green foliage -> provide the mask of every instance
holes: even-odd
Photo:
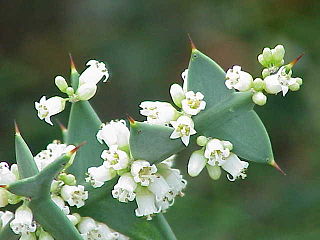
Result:
[[[250,92],[246,93],[235,92],[232,90],[228,90],[224,84],[225,78],[225,72],[212,60],[197,50],[193,49],[189,65],[188,82],[188,90],[196,92],[199,91],[204,94],[207,105],[205,110],[197,115],[194,119],[196,132],[200,135],[217,138],[230,141],[234,146],[233,152],[246,160],[271,164],[273,160],[273,156],[271,144],[267,133],[260,119],[253,110],[252,95]],[[172,140],[169,137],[174,128],[167,127],[151,126],[141,123],[130,124],[132,133],[130,141],[133,156],[152,162],[163,160],[169,156],[178,152],[183,149],[181,140]]]

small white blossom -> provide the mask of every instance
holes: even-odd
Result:
[[[230,181],[235,181],[236,179],[241,177],[243,179],[246,177],[245,170],[248,168],[249,164],[248,162],[242,161],[234,154],[232,152],[229,157],[226,160],[223,165],[221,165],[222,168],[229,173],[227,176]]]
[[[154,181],[149,184],[148,189],[155,195],[156,199],[156,201],[160,201],[166,198],[170,200],[174,199],[173,198],[173,194],[170,187],[166,181],[161,175],[157,174],[155,179],[154,180]]]
[[[8,185],[16,181],[17,179],[16,175],[9,169],[9,167],[8,163],[4,162],[0,162],[0,185]]]
[[[70,210],[68,206],[66,206],[64,200],[60,197],[56,195],[52,195],[51,198],[54,203],[62,210],[64,214],[68,215],[70,212]]]
[[[97,85],[96,85],[92,83],[86,83],[79,86],[79,87],[76,92],[75,94],[76,94],[78,99],[84,101],[91,99],[95,94],[97,90]]]
[[[132,201],[134,200],[136,195],[134,192],[137,186],[137,184],[130,173],[125,173],[119,178],[118,182],[114,187],[114,188],[112,191],[112,196],[117,199],[121,202],[125,202]]]
[[[188,165],[188,174],[193,177],[194,177],[198,176],[205,166],[207,162],[207,160],[204,156],[204,154],[203,150],[199,150],[195,151],[191,154]]]
[[[60,157],[61,155],[71,151],[71,150],[75,148],[75,146],[73,145],[69,145],[63,144],[59,141],[57,140],[55,140],[47,146],[46,150],[43,150],[34,157],[34,159],[39,170],[40,171],[41,171],[51,163]]]
[[[65,107],[65,99],[62,98],[57,96],[46,99],[46,97],[44,95],[40,100],[39,102],[35,102],[35,107],[38,112],[38,116],[41,120],[43,119],[48,123],[51,125],[53,125],[53,123],[51,121],[50,117],[59,113],[63,111]]]
[[[208,164],[213,166],[216,165],[220,166],[224,163],[226,159],[230,154],[230,149],[224,146],[223,141],[221,141],[218,139],[212,139],[208,141],[208,142],[205,149],[204,155],[208,160]]]
[[[186,98],[185,93],[180,85],[176,84],[172,84],[174,85],[171,85],[170,90],[170,94],[174,103],[175,103],[175,105],[181,108],[182,107],[181,102],[181,101]]]
[[[179,195],[183,196],[183,194],[182,190],[186,187],[187,183],[187,182],[180,173],[181,172],[177,169],[174,169],[169,167],[164,164],[161,164],[161,167],[159,167],[159,174],[164,177],[164,178],[171,189],[173,196]]]
[[[95,60],[89,60],[86,65],[89,67],[80,75],[79,80],[79,86],[80,86],[86,83],[90,83],[95,85],[104,77],[105,77],[104,82],[105,82],[108,80],[109,76],[108,70],[103,62],[99,62]]]
[[[246,91],[250,90],[251,86],[253,82],[253,78],[252,77],[249,73],[242,71],[240,66],[233,66],[233,68],[228,70],[226,74],[226,79],[225,84],[229,90],[233,88],[240,91]]]
[[[25,235],[32,232],[35,232],[36,228],[36,225],[34,221],[33,220],[33,216],[32,212],[30,208],[24,205],[23,205],[16,209],[14,219],[10,222],[10,226],[13,232],[17,234]]]
[[[113,240],[118,239],[119,235],[120,234],[116,232],[112,232],[109,227],[105,224],[96,222],[92,218],[88,217],[83,217],[78,225],[78,229],[82,236],[84,240]]]
[[[94,188],[101,187],[105,182],[110,180],[116,176],[116,172],[111,168],[107,168],[104,163],[103,165],[102,165],[98,167],[90,167],[88,170],[88,176],[85,180],[87,181],[85,182],[90,182],[90,183]]]
[[[156,102],[150,101],[145,101],[140,104],[141,110],[140,109],[140,114],[147,117],[147,122],[151,124],[163,125],[167,125],[171,122],[169,121],[175,120],[178,116],[179,114],[177,110],[169,103],[165,102],[161,102],[155,101]]]
[[[277,73],[272,75],[268,76],[264,79],[265,83],[265,89],[267,93],[272,94],[276,94],[282,91],[283,96],[285,96],[291,86],[296,84],[298,78],[292,78],[291,75],[292,74],[291,69],[288,74],[286,71],[286,66],[282,66]]]
[[[67,88],[68,88],[68,85],[64,77],[60,76],[56,76],[55,79],[55,84],[59,89],[61,92],[65,93]]]
[[[66,201],[67,201],[70,206],[77,206],[77,208],[78,208],[82,207],[85,203],[85,200],[88,199],[88,191],[86,191],[84,190],[84,186],[81,185],[75,186],[64,185],[61,190],[61,197]]]
[[[194,124],[191,118],[187,116],[182,116],[178,118],[177,121],[172,121],[170,122],[174,129],[170,137],[172,139],[181,138],[182,142],[187,146],[188,146],[190,138],[190,136],[196,134],[196,132],[194,128]]]
[[[182,108],[185,113],[191,115],[197,115],[200,111],[205,109],[206,103],[207,102],[203,101],[204,95],[199,92],[196,93],[196,94],[192,91],[190,91],[185,94],[185,100],[184,98],[181,102],[182,104]]]
[[[159,209],[160,210],[162,211],[160,212],[166,212],[166,210],[174,204],[174,199],[170,200],[169,199],[165,197],[165,198],[162,199],[158,201],[156,201],[156,205]]]
[[[267,99],[266,95],[265,95],[261,92],[255,92],[252,97],[253,102],[256,104],[261,106],[266,104]]]
[[[133,177],[135,182],[139,183],[143,186],[149,186],[150,183],[153,182],[156,177],[155,173],[157,172],[157,168],[154,164],[150,165],[151,164],[147,161],[143,160],[136,160],[138,161],[134,161],[131,166],[131,173]]]
[[[121,150],[119,150],[117,145],[114,145],[110,146],[109,150],[104,150],[101,155],[101,158],[105,160],[104,164],[106,168],[111,168],[115,170],[120,170],[125,169],[128,167],[129,161],[129,157],[127,153]]]
[[[136,216],[140,217],[142,216],[146,216],[148,221],[152,219],[151,215],[158,213],[162,210],[157,208],[155,204],[155,198],[154,194],[147,189],[145,188],[140,188],[138,192],[137,190],[136,196],[136,200],[138,207],[135,211]]]
[[[128,146],[129,144],[129,138],[130,134],[129,130],[126,126],[126,122],[123,120],[119,120],[121,121],[112,121],[106,124],[103,124],[101,128],[98,132],[97,134],[97,138],[100,143],[103,143],[103,141],[110,147],[113,145],[118,145],[119,148],[124,148]]]
[[[181,76],[183,80],[183,88],[184,92],[187,92],[188,90],[188,71],[190,70],[186,69],[182,72]]]
[[[4,227],[14,216],[14,214],[12,212],[8,211],[2,212],[4,211],[0,211],[0,229]]]

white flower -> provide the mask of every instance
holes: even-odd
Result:
[[[84,190],[84,186],[81,185],[75,186],[64,185],[61,190],[61,197],[66,201],[67,201],[70,206],[77,206],[77,208],[78,208],[82,207],[85,203],[85,200],[88,199],[88,191],[86,191]]]
[[[246,91],[250,90],[253,80],[252,76],[249,73],[242,71],[240,66],[233,66],[233,68],[228,70],[226,74],[226,79],[225,84],[229,90],[233,88],[236,89],[240,91]]]
[[[105,82],[108,80],[109,76],[108,70],[103,62],[99,62],[95,60],[89,60],[86,65],[89,67],[80,75],[79,80],[79,86],[80,86],[86,83],[90,83],[95,85],[104,77],[105,77],[104,82]]]
[[[114,188],[112,191],[112,196],[117,199],[121,202],[125,202],[132,201],[134,200],[136,195],[134,192],[137,186],[137,184],[130,173],[125,173],[119,178],[118,182],[114,187]]]
[[[142,216],[146,216],[148,221],[152,219],[151,215],[160,212],[160,209],[157,209],[156,205],[155,204],[155,198],[154,194],[147,189],[145,188],[141,188],[136,194],[136,200],[138,207],[135,211],[136,216],[140,217]]]
[[[179,195],[183,196],[182,190],[186,187],[187,183],[187,182],[180,173],[181,172],[177,169],[173,169],[163,164],[161,164],[161,168],[159,168],[159,174],[164,177],[164,178],[171,189],[173,196]]]
[[[196,94],[192,91],[190,91],[185,94],[185,96],[186,98],[182,100],[182,108],[185,113],[191,115],[197,115],[200,111],[205,109],[206,103],[207,102],[203,101],[204,95],[199,92],[196,93]]]
[[[156,201],[156,205],[159,209],[160,210],[162,211],[160,212],[166,212],[166,210],[174,204],[174,199],[170,200],[169,199],[165,197],[166,198],[161,199],[163,200]]]
[[[33,216],[32,212],[30,208],[24,205],[23,205],[16,209],[15,216],[14,221],[13,219],[10,223],[10,226],[13,232],[17,234],[26,234],[31,232],[35,232],[36,228],[36,225],[34,221],[33,220]]]
[[[105,182],[110,180],[116,176],[116,172],[113,169],[109,168],[106,167],[104,163],[103,165],[102,165],[98,167],[90,167],[88,170],[88,176],[85,180],[87,181],[85,182],[90,182],[90,183],[94,188],[101,187]]]
[[[161,175],[157,174],[155,179],[154,180],[154,181],[149,184],[148,189],[155,195],[156,199],[156,201],[160,201],[166,198],[170,200],[174,199],[173,198],[173,194],[170,187],[166,181]]]
[[[179,114],[177,110],[169,103],[165,102],[161,102],[155,101],[156,102],[150,101],[145,101],[140,104],[141,110],[140,109],[140,114],[147,117],[147,122],[151,124],[164,125],[168,125],[171,121],[176,119]]]
[[[129,144],[129,138],[130,134],[129,130],[126,126],[126,122],[123,120],[119,120],[121,121],[112,121],[106,124],[103,124],[101,129],[99,130],[97,134],[97,138],[100,143],[103,143],[103,141],[110,147],[113,145],[118,145],[119,148],[124,148],[128,146]]]
[[[8,163],[4,162],[0,162],[0,185],[8,185],[16,181],[17,179],[16,175],[9,169],[9,167]]]
[[[149,186],[150,183],[153,182],[156,177],[155,173],[157,172],[157,167],[153,164],[152,166],[148,161],[142,160],[136,160],[138,161],[134,161],[131,166],[131,173],[133,177],[135,182],[139,183],[143,186]]]
[[[194,177],[198,176],[205,166],[207,162],[207,160],[204,156],[204,154],[203,150],[199,150],[195,151],[191,154],[188,165],[188,174],[193,177]]]
[[[244,172],[248,167],[249,163],[244,161],[241,161],[235,154],[231,153],[229,157],[226,160],[223,165],[221,165],[222,168],[229,173],[227,176],[230,181],[233,181],[240,177],[243,179],[247,176],[246,175]]]
[[[106,168],[111,168],[115,170],[120,170],[125,169],[128,167],[129,161],[129,157],[127,153],[121,150],[119,150],[117,145],[114,145],[110,146],[109,150],[104,150],[101,155],[101,158],[105,160],[104,164]]]
[[[272,94],[278,94],[281,90],[284,97],[288,91],[290,86],[296,84],[297,82],[296,78],[291,78],[291,76],[292,72],[290,70],[288,74],[286,71],[286,66],[282,66],[277,73],[272,75],[268,76],[264,79],[265,83],[265,89],[267,93]]]
[[[50,117],[63,111],[65,107],[65,99],[62,98],[57,96],[46,99],[46,97],[44,96],[40,99],[39,103],[37,102],[35,102],[35,107],[38,112],[38,116],[41,120],[43,119],[48,123],[51,125],[53,125],[53,124],[50,119]]]
[[[92,218],[88,217],[83,217],[78,225],[78,229],[84,239],[85,240],[114,240],[118,238],[119,234],[115,232],[111,232],[110,228],[105,224],[96,222]]]
[[[68,206],[66,206],[64,200],[60,197],[56,195],[51,195],[51,198],[54,203],[62,210],[64,214],[68,215],[70,212],[70,210]]]
[[[0,229],[4,227],[14,216],[14,214],[12,212],[8,211],[2,212],[4,211],[0,211]]]
[[[96,85],[92,83],[84,83],[78,88],[75,94],[76,94],[78,99],[84,101],[91,99],[95,94],[97,90],[97,85]]]
[[[182,116],[178,118],[177,121],[172,121],[170,122],[174,129],[170,137],[172,139],[180,138],[181,137],[182,142],[187,146],[188,146],[190,138],[190,136],[196,134],[196,132],[194,128],[194,124],[191,118],[187,116]]]
[[[183,84],[183,88],[184,92],[187,92],[188,90],[188,71],[190,70],[186,69],[182,72],[181,76],[184,82]]]
[[[171,85],[170,90],[170,94],[174,103],[175,103],[175,105],[181,108],[182,104],[181,106],[181,102],[184,98],[185,100],[185,93],[180,85],[176,84],[172,84],[174,85]]]
[[[76,147],[74,145],[70,145],[62,144],[60,141],[56,140],[55,140],[47,146],[46,150],[43,150],[34,157],[34,159],[39,170],[40,171],[41,171],[51,163],[60,157],[61,155],[66,153],[70,151]]]
[[[255,92],[252,97],[252,99],[254,103],[261,106],[266,104],[267,99],[266,94],[265,96],[262,92],[258,91],[260,92]]]
[[[208,164],[213,166],[216,165],[220,166],[224,163],[226,159],[230,154],[230,149],[227,147],[225,147],[223,141],[221,141],[218,139],[212,139],[208,141],[208,142],[205,149],[204,155],[208,160]]]

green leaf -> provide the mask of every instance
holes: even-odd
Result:
[[[274,165],[274,161],[271,144],[268,135],[264,126],[257,114],[253,111],[252,94],[251,92],[242,93],[227,89],[225,85],[225,73],[214,61],[194,48],[191,56],[188,75],[188,89],[195,92],[199,91],[205,95],[204,100],[207,102],[206,109],[193,118],[198,135],[203,135],[230,141],[234,147],[233,152],[246,160]],[[138,159],[144,159],[152,162],[163,160],[169,156],[183,150],[183,146],[180,139],[172,140],[169,136],[173,132],[173,128],[147,124],[145,123],[135,123],[135,127],[131,126],[130,146],[134,157]]]
[[[14,233],[10,227],[10,223],[13,219],[5,225],[0,232],[0,239],[7,240],[16,240],[20,239],[21,236]]]
[[[35,220],[48,232],[57,240],[73,239],[74,240],[82,240],[82,238],[78,231],[59,207],[51,200],[50,191],[51,184],[54,178],[64,167],[70,160],[70,156],[66,154],[54,161],[39,173],[34,176],[17,181],[13,184],[9,185],[8,190],[12,193],[30,198],[29,206],[33,212]]]
[[[16,161],[18,165],[18,167],[20,178],[27,178],[33,176],[39,172],[39,171],[37,167],[32,154],[28,146],[18,131],[17,131],[15,135],[15,143]]]
[[[111,195],[111,191],[117,179],[115,179],[108,182],[100,188],[89,188],[89,198],[84,206],[78,209],[74,208],[73,207],[72,212],[78,212],[82,216],[89,216],[98,221],[103,222],[113,229],[133,239],[146,240],[174,240],[174,235],[164,217],[161,217],[161,221],[157,220],[148,221],[142,218],[135,217],[135,210],[137,207],[134,202],[122,203],[115,199]],[[165,226],[159,231],[158,226]]]
[[[77,153],[74,162],[68,170],[68,171],[76,176],[77,182],[79,184],[83,184],[85,181],[86,173],[89,167],[99,166],[104,162],[101,158],[101,154],[103,150],[107,149],[106,145],[100,144],[97,140],[96,135],[102,123],[97,115],[91,106],[88,101],[81,101],[72,104],[69,121],[68,128],[67,144],[78,145],[86,141],[86,143]]]
[[[156,163],[169,157],[173,154],[186,148],[180,139],[170,139],[170,136],[173,131],[173,128],[163,126],[147,124],[147,123],[136,122],[131,124],[130,135],[130,147],[132,155],[134,159],[148,160],[152,163]]]

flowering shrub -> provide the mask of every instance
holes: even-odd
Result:
[[[292,68],[301,56],[284,66],[284,46],[278,45],[273,49],[265,48],[257,58],[263,68],[261,77],[254,78],[239,66],[234,66],[225,73],[216,63],[193,46],[189,66],[182,74],[182,85],[174,84],[169,88],[173,103],[145,101],[140,104],[140,113],[147,118],[144,122],[138,122],[128,116],[128,122],[122,119],[102,123],[88,101],[95,95],[100,80],[107,81],[109,77],[108,71],[104,63],[93,60],[88,61],[86,70],[79,74],[71,60],[71,85],[61,76],[55,77],[55,84],[66,97],[55,96],[47,99],[44,95],[35,105],[39,118],[52,125],[51,117],[63,111],[68,102],[72,103],[68,128],[62,127],[63,142],[56,140],[48,144],[46,149],[33,156],[21,135],[17,126],[15,138],[17,163],[10,166],[5,162],[0,162],[0,207],[4,209],[0,213],[0,239],[31,239],[50,240],[81,239],[92,240],[123,239],[176,239],[162,214],[172,206],[177,198],[183,196],[187,182],[178,170],[173,167],[176,154],[185,149],[193,142],[200,148],[191,154],[187,168],[189,176],[196,177],[206,167],[209,175],[214,181],[220,178],[222,168],[230,181],[246,178],[246,169],[250,166],[248,161],[268,164],[282,171],[275,161],[268,135],[260,119],[253,109],[255,104],[262,106],[267,102],[266,94],[275,94],[282,92],[283,97],[290,91],[298,91],[302,83],[301,78],[292,78]]]

